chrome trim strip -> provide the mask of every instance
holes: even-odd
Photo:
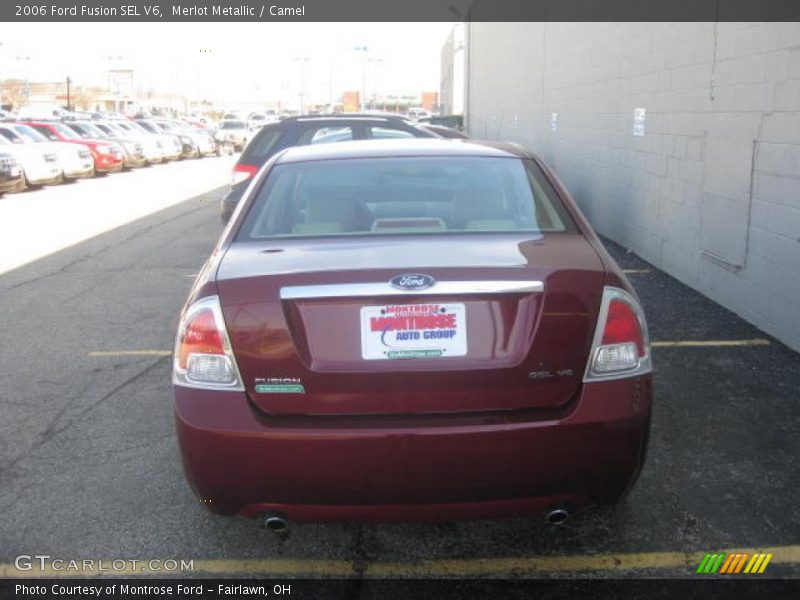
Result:
[[[400,290],[391,286],[388,282],[374,283],[360,283],[296,286],[282,287],[279,294],[283,300],[322,298],[366,297],[381,296],[402,296],[407,297],[417,295],[463,295],[517,293],[532,293],[545,291],[543,281],[519,280],[490,281],[438,281],[434,286],[421,290]]]

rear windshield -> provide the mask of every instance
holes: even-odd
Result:
[[[260,189],[237,237],[239,241],[283,237],[412,234],[440,234],[474,232],[532,232],[536,233],[575,232],[575,227],[556,194],[533,161],[509,158],[463,157],[411,157],[298,162],[276,165]]]
[[[242,129],[246,127],[245,123],[242,121],[226,121],[221,124],[221,129]]]

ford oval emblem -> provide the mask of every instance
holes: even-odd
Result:
[[[390,285],[395,288],[406,291],[418,291],[428,289],[432,287],[436,284],[436,280],[432,277],[422,274],[403,274],[393,278],[389,281]]]

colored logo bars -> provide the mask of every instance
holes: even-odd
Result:
[[[772,558],[774,554],[756,553],[751,555],[747,553],[715,553],[713,554],[706,554],[697,569],[696,573],[701,574],[760,574],[764,572],[768,564]]]

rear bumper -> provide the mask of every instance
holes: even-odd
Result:
[[[577,508],[593,503],[615,501],[632,487],[644,461],[650,418],[651,379],[649,375],[638,378],[585,385],[568,410],[561,411],[557,417],[529,416],[527,421],[517,415],[486,418],[460,416],[407,418],[393,422],[388,419],[269,418],[252,407],[244,393],[207,391],[175,387],[175,416],[186,477],[202,504],[217,513],[256,516],[269,510],[279,510],[293,520],[329,521],[348,520],[410,521],[502,517],[538,513],[558,501],[568,501]]]

